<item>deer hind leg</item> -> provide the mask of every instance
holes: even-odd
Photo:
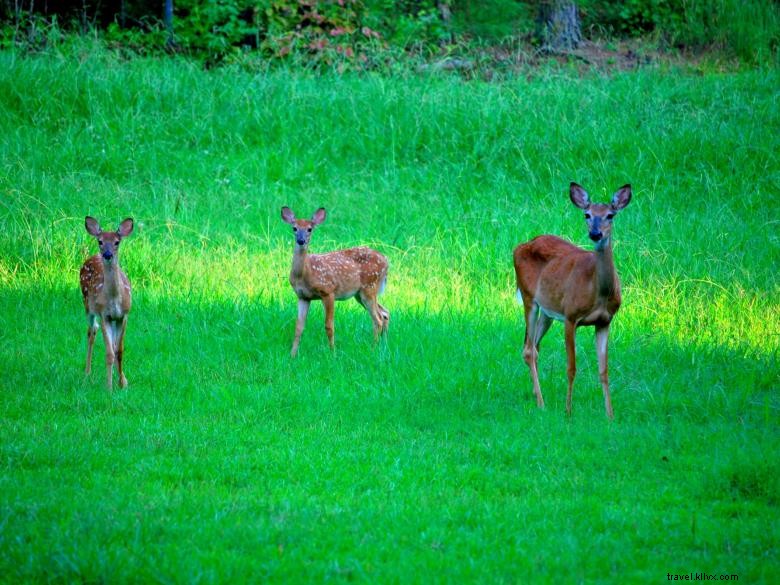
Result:
[[[382,334],[386,334],[389,329],[390,316],[390,312],[383,306],[377,302],[378,307],[380,316],[382,320]]]
[[[291,351],[291,357],[296,357],[301,336],[304,330],[307,317],[310,305],[310,301],[302,299],[298,299],[298,315],[296,323],[295,335]]]
[[[385,319],[383,319],[383,311],[389,318],[389,314],[383,307],[380,311],[380,306],[377,301],[375,291],[361,289],[356,297],[358,301],[367,311],[372,319],[374,336],[375,343],[379,338],[385,329]]]
[[[567,367],[568,387],[566,406],[567,415],[571,415],[572,409],[572,403],[573,385],[576,373],[576,357],[575,338],[576,324],[572,321],[567,319],[565,322],[565,341],[568,365]]]
[[[524,298],[524,304],[526,327],[525,338],[523,352],[523,357],[529,368],[532,380],[534,394],[539,408],[544,408],[544,402],[539,384],[537,363],[538,353],[537,348],[535,343],[537,323],[539,314],[539,309],[536,304],[531,301],[526,302]]]
[[[538,315],[534,339],[534,343],[538,359],[538,354],[541,341],[549,329],[553,321],[553,319],[543,312],[540,311]]]
[[[101,328],[103,335],[105,346],[106,379],[107,388],[112,390],[112,382],[113,366],[115,358],[115,352],[112,325],[108,321],[108,319],[103,317],[101,320]]]
[[[335,300],[333,295],[322,296],[322,300],[325,311],[325,328],[331,350],[335,348],[334,331],[334,322]]]
[[[607,349],[609,329],[609,326],[596,329],[596,345],[599,368],[599,374],[604,396],[605,406],[607,417],[613,419],[613,411],[611,402],[609,389]]]
[[[390,316],[390,312],[383,306],[377,302],[377,304],[379,311],[380,316],[382,320],[382,333],[386,334],[389,328]],[[384,276],[383,276],[379,286],[378,295],[381,295],[384,291],[386,284],[387,277],[387,273],[385,272]]]
[[[125,316],[120,323],[114,325],[114,330],[116,342],[116,359],[119,376],[119,385],[123,388],[127,387],[128,383],[123,371],[124,340],[127,323],[127,316]]]
[[[88,340],[87,349],[86,362],[85,375],[89,375],[91,372],[92,359],[94,343],[98,327],[97,316],[89,313],[87,315],[88,324],[87,335],[87,342]]]

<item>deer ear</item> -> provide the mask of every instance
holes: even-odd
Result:
[[[294,214],[290,208],[286,206],[281,208],[281,214],[282,220],[289,224],[294,225],[295,221],[295,217]]]
[[[326,218],[326,210],[323,208],[319,208],[313,215],[311,220],[312,224],[316,226],[324,222]]]
[[[89,234],[96,237],[100,235],[102,232],[99,225],[98,221],[94,218],[90,216],[86,216],[85,220],[85,224],[86,230]]]
[[[586,210],[590,207],[591,203],[588,195],[584,188],[574,182],[570,182],[570,199],[574,205],[581,209]]]
[[[121,223],[117,232],[121,237],[125,237],[129,236],[132,232],[134,227],[134,222],[132,218],[125,218]]]
[[[611,206],[614,211],[620,211],[628,205],[632,196],[631,184],[626,184],[616,191],[611,201]]]

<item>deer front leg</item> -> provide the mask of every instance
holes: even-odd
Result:
[[[572,407],[572,401],[573,385],[576,373],[576,357],[575,338],[576,324],[572,321],[567,319],[565,322],[565,342],[568,364],[567,370],[568,382],[568,388],[566,404],[567,415],[571,415]]]
[[[294,339],[291,352],[291,357],[296,357],[298,350],[301,335],[304,329],[310,305],[310,301],[302,299],[298,299],[298,315],[297,319]]]
[[[112,335],[112,330],[111,325],[106,317],[101,317],[101,328],[104,340],[105,347],[106,381],[107,387],[110,391],[112,388],[112,380],[113,366],[115,358],[114,341]]]
[[[87,338],[88,339],[86,362],[85,375],[89,375],[91,372],[91,367],[94,343],[98,326],[97,321],[97,316],[89,314],[87,316],[88,323]]]
[[[525,311],[526,329],[523,353],[523,357],[529,368],[533,385],[533,389],[537,402],[538,408],[544,408],[544,402],[539,384],[537,363],[538,353],[535,342],[537,323],[539,311],[538,307],[532,301],[524,305]]]
[[[331,350],[335,349],[334,334],[334,323],[335,297],[332,295],[322,296],[322,300],[325,311],[325,328]]]
[[[116,340],[116,358],[119,376],[119,385],[123,388],[127,387],[128,383],[123,371],[123,363],[124,341],[127,323],[127,316],[125,315],[119,325],[114,328]]]
[[[611,403],[609,388],[607,351],[609,330],[609,325],[596,329],[596,345],[599,368],[599,374],[604,396],[606,413],[609,419],[613,419],[613,411]]]

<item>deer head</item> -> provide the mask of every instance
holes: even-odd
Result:
[[[122,221],[117,231],[113,232],[106,232],[102,231],[97,220],[90,216],[86,216],[85,221],[86,231],[97,239],[101,255],[103,259],[104,263],[111,263],[115,259],[118,261],[119,246],[123,238],[128,236],[133,232],[134,223],[132,218],[127,218]]]
[[[574,205],[585,211],[585,218],[587,223],[590,239],[596,242],[597,249],[608,245],[611,236],[612,224],[615,215],[629,204],[632,194],[630,184],[626,184],[616,191],[609,204],[591,203],[588,193],[578,184],[573,182],[570,185],[570,198]]]
[[[323,208],[319,208],[312,217],[311,220],[297,219],[291,209],[285,206],[281,211],[282,220],[291,225],[295,236],[296,245],[303,249],[307,248],[310,241],[313,229],[325,221],[326,217],[326,210]]]

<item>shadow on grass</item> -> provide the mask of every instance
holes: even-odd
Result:
[[[770,546],[765,530],[747,522],[776,503],[777,465],[764,458],[777,444],[772,362],[736,357],[727,350],[683,348],[644,333],[619,330],[613,345],[612,377],[616,422],[605,419],[591,334],[579,335],[580,365],[572,420],[564,415],[566,379],[561,326],[552,330],[542,347],[541,370],[548,411],[536,410],[527,369],[520,358],[520,308],[516,322],[493,318],[489,313],[428,315],[394,310],[389,340],[374,348],[368,316],[355,302],[337,305],[337,353],[328,351],[319,304],[313,308],[298,360],[288,358],[295,317],[295,299],[276,305],[246,298],[234,302],[176,301],[138,291],[127,331],[128,390],[105,391],[101,368],[84,380],[85,325],[77,290],[39,289],[0,292],[0,368],[2,372],[0,458],[4,468],[0,521],[15,538],[0,559],[14,576],[86,581],[165,568],[178,575],[191,562],[196,570],[209,559],[192,559],[192,552],[240,553],[250,559],[266,558],[270,574],[345,558],[335,550],[359,550],[366,534],[383,552],[361,553],[374,563],[398,561],[384,552],[402,540],[429,551],[420,535],[435,531],[458,552],[465,546],[512,551],[518,517],[556,547],[572,530],[595,542],[609,529],[625,549],[647,548],[642,536],[672,523],[655,553],[680,558],[680,546],[688,546],[689,507],[699,505],[702,537],[712,539],[712,549],[724,550],[722,530],[704,525],[725,526],[724,514],[745,515],[744,528],[761,540],[759,550],[735,543],[732,559],[752,559]],[[521,550],[518,557],[498,557],[497,566],[514,566],[532,553]],[[275,555],[280,543],[290,543],[285,558]],[[593,529],[593,519],[604,516],[609,523]],[[234,540],[213,546],[228,532]],[[578,513],[588,517],[572,528]],[[711,502],[723,507],[709,512]]]
[[[344,301],[336,306],[336,352],[328,350],[321,303],[313,303],[297,360],[288,357],[297,313],[293,294],[287,301],[272,305],[250,297],[221,302],[194,297],[185,302],[136,291],[126,339],[126,368],[131,392],[183,393],[243,391],[272,393],[285,389],[313,398],[356,395],[383,400],[435,401],[442,407],[449,401],[486,407],[495,414],[507,409],[535,410],[530,379],[520,353],[524,328],[519,306],[514,321],[498,318],[478,306],[473,314],[424,314],[392,308],[392,298],[385,301],[393,314],[389,336],[374,346],[369,316],[355,301]],[[722,347],[681,346],[653,332],[632,331],[616,319],[610,344],[611,385],[618,420],[680,416],[699,421],[712,416],[745,416],[776,417],[780,406],[773,390],[779,371],[769,356],[748,357]],[[31,290],[0,290],[0,341],[5,349],[0,360],[8,386],[53,389],[103,389],[103,343],[96,343],[92,377],[83,380],[86,329],[78,290],[39,289]],[[562,326],[555,324],[541,346],[540,379],[549,412],[563,413],[566,388],[566,365]],[[584,416],[596,416],[603,408],[591,327],[578,330],[578,373],[575,385],[574,408]]]

